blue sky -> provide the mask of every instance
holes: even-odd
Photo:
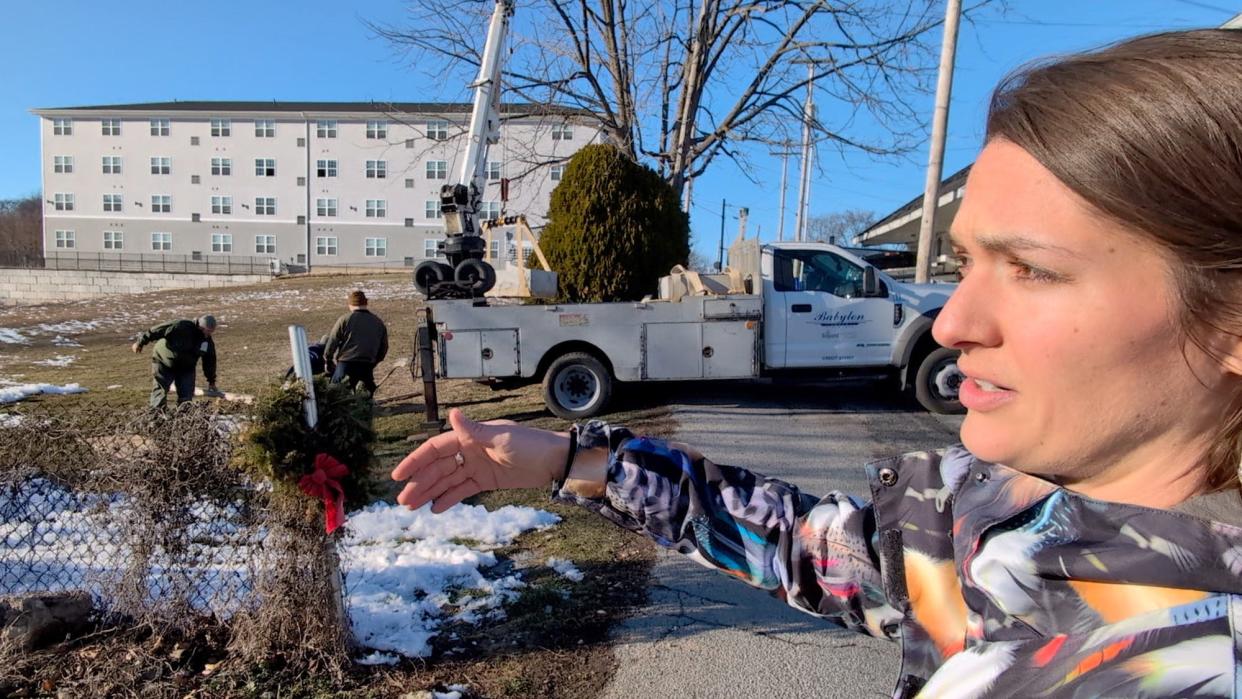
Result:
[[[468,99],[463,87],[434,85],[423,70],[413,70],[364,27],[363,18],[389,24],[403,20],[401,0],[376,0],[363,4],[323,0],[215,0],[211,3],[63,0],[54,3],[17,0],[6,4],[5,21],[0,24],[0,65],[6,68],[0,91],[0,199],[36,192],[40,186],[38,126],[30,108],[90,104],[197,99],[391,101]],[[1007,13],[989,12],[961,29],[945,166],[946,175],[971,162],[979,147],[988,94],[1000,77],[1023,62],[1042,55],[1087,48],[1132,35],[1170,28],[1217,26],[1242,10],[1237,0],[1010,0]],[[882,216],[921,192],[926,156],[926,144],[907,157],[878,160],[859,154],[821,153],[812,183],[812,215],[853,208],[869,209]],[[750,209],[749,233],[775,239],[779,210],[780,158],[771,157],[756,162],[757,185],[743,178],[731,164],[722,161],[695,183],[691,220],[697,250],[713,259],[719,234],[721,198],[727,199],[726,239],[737,233],[736,206]],[[797,163],[791,158],[786,229],[792,231]],[[929,118],[933,97],[926,97]]]

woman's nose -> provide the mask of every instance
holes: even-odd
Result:
[[[941,346],[958,349],[966,349],[973,346],[994,346],[1000,344],[1000,334],[994,306],[998,301],[998,296],[994,291],[987,289],[982,276],[976,271],[962,280],[954,291],[933,324],[933,337]]]

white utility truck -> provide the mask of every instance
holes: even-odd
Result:
[[[745,239],[730,249],[730,268],[723,274],[699,274],[678,268],[661,280],[659,294],[639,302],[528,305],[493,299],[429,300],[419,341],[425,344],[423,363],[434,352],[436,377],[483,380],[499,387],[542,382],[544,399],[551,412],[568,420],[589,417],[605,409],[617,383],[741,379],[788,375],[805,378],[859,376],[884,378],[913,389],[919,402],[932,412],[959,412],[957,351],[940,347],[931,337],[931,323],[955,287],[951,284],[909,284],[894,280],[860,258],[834,245],[810,242],[761,243]]]

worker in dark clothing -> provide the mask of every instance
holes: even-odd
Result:
[[[158,325],[141,334],[131,348],[137,354],[148,344],[155,343],[151,354],[153,381],[149,404],[152,409],[163,409],[170,385],[176,386],[178,404],[190,401],[194,395],[196,365],[201,357],[203,373],[208,383],[207,395],[221,395],[216,386],[216,352],[212,336],[218,324],[213,315],[204,315],[194,320],[178,320]]]
[[[332,375],[332,382],[339,383],[347,378],[352,391],[360,382],[370,394],[374,394],[376,387],[374,376],[374,367],[385,358],[388,348],[387,329],[382,320],[367,309],[368,300],[360,289],[350,293],[348,301],[349,313],[340,317],[330,333],[324,356],[329,367],[335,365]]]
[[[308,345],[308,353],[311,372],[312,376],[317,376],[325,373],[326,367],[324,352],[329,339],[326,335],[316,343]],[[290,366],[285,373],[285,381],[295,377],[296,371],[294,366]]]

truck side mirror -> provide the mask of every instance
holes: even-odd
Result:
[[[873,297],[880,296],[880,288],[874,267],[868,266],[864,268],[863,281],[863,297]]]

